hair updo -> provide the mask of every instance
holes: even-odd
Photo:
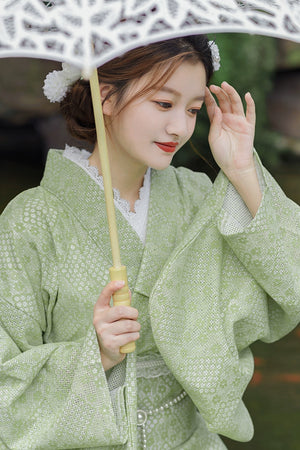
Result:
[[[204,66],[208,83],[213,73],[213,66],[211,50],[207,37],[203,35],[197,35],[167,40],[136,48],[106,63],[98,68],[99,81],[111,84],[112,88],[104,101],[115,94],[116,99],[116,113],[120,112],[127,104],[136,98],[146,94],[153,89],[158,89],[162,87],[182,62],[187,61],[193,63],[202,62]],[[78,80],[73,85],[59,105],[66,120],[68,129],[74,137],[94,144],[97,140],[89,82],[85,80]],[[127,89],[132,81],[138,79],[148,73],[152,75],[148,84],[140,91],[128,99],[125,94]]]

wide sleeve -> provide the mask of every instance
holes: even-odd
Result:
[[[245,268],[268,295],[266,306],[268,314],[268,323],[265,334],[260,337],[264,341],[271,342],[284,336],[299,323],[300,317],[300,207],[287,198],[279,186],[265,168],[258,164],[257,170],[263,187],[263,198],[256,216],[245,224],[240,223],[239,227],[234,225],[234,217],[238,207],[238,199],[234,209],[234,202],[229,206],[229,202],[223,204],[218,220],[218,227],[226,242]]]
[[[40,217],[33,224],[20,205],[24,202],[24,197],[12,205],[1,218],[0,235],[0,415],[0,440],[6,448],[19,450],[30,449],[41,449],[107,447],[125,444],[127,440],[127,420],[125,408],[125,386],[115,389],[112,397],[101,362],[98,344],[93,326],[88,327],[84,336],[77,340],[65,342],[52,342],[45,340],[51,320],[49,305],[54,302],[59,288],[57,268],[55,262],[55,249],[46,223]],[[38,211],[46,206],[34,198],[26,204]]]
[[[167,365],[196,405],[211,432],[224,435],[239,441],[249,441],[253,435],[253,426],[249,414],[242,401],[245,389],[252,377],[254,365],[249,345],[259,339],[270,342],[283,336],[296,326],[300,319],[299,246],[299,206],[287,199],[271,176],[263,169],[265,185],[263,199],[256,217],[249,221],[235,215],[236,208],[223,207],[228,190],[228,181],[224,174],[220,173],[199,208],[198,212],[179,245],[174,250],[164,267],[150,295],[149,306],[153,335],[157,346]]]

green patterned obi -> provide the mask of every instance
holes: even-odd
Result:
[[[160,355],[151,355],[137,358],[138,417],[137,415],[138,430],[139,448],[148,448],[152,449],[156,448],[159,442],[159,449],[170,448],[170,444],[174,447],[179,446],[189,439],[197,427],[197,412],[194,404],[168,369]]]
[[[137,393],[138,391],[137,419],[138,437],[139,449],[149,449],[158,450],[175,448],[182,449],[224,449],[225,447],[218,436],[208,432],[195,406],[192,401],[172,374],[159,354],[150,354],[145,356],[137,356]]]

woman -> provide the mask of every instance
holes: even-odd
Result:
[[[299,256],[296,250],[299,239],[299,208],[287,199],[253,153],[255,106],[250,94],[246,94],[247,111],[245,115],[239,94],[227,83],[206,88],[213,71],[212,45],[205,36],[174,39],[133,50],[98,68],[121,244],[121,258],[127,269],[132,295],[132,307],[112,307],[110,298],[123,284],[108,281],[107,269],[111,264],[100,164],[88,84],[75,75],[75,83],[68,65],[45,89],[50,100],[57,99],[57,78],[61,80],[58,96],[70,130],[78,137],[96,145],[91,155],[76,148],[50,152],[41,186],[20,195],[6,208],[1,223],[3,270],[1,277],[1,418],[0,436],[4,445],[10,449],[93,448],[137,448],[224,449],[219,433],[241,441],[250,439],[253,432],[251,420],[241,398],[253,372],[253,360],[248,346],[255,340],[273,341],[288,333],[299,321],[299,287],[294,281],[299,271]],[[172,157],[193,134],[197,114],[205,102],[211,123],[209,141],[213,155],[222,170],[213,186],[205,175],[171,167]],[[119,350],[120,346],[135,340],[137,351],[125,357]],[[218,96],[218,107],[211,92]]]

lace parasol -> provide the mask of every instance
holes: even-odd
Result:
[[[84,67],[86,72],[92,67],[98,66],[132,48],[149,43],[182,35],[216,32],[238,32],[267,35],[300,42],[300,0],[92,0],[55,0],[51,1],[33,0],[1,0],[0,11],[0,57],[11,56],[26,56],[65,61],[80,67]]]

